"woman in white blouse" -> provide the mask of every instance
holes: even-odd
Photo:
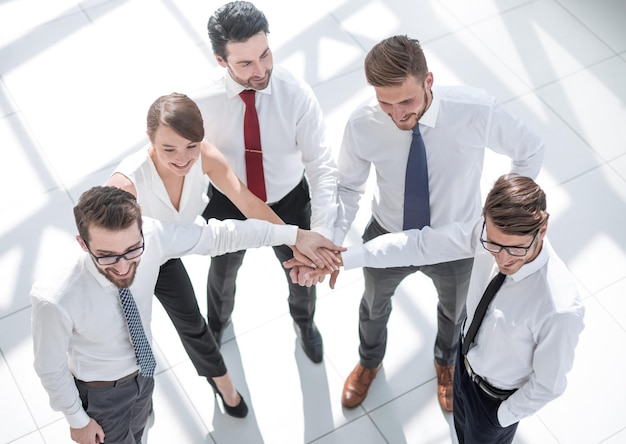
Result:
[[[150,107],[147,117],[147,132],[150,142],[147,147],[125,158],[116,169],[107,184],[121,188],[135,195],[142,209],[143,215],[167,222],[172,221],[193,222],[206,206],[206,183],[204,175],[239,208],[246,217],[266,220],[274,223],[283,224],[282,220],[262,201],[252,194],[235,175],[218,149],[204,140],[203,118],[195,102],[183,94],[174,93],[158,98]],[[190,279],[181,260],[172,259],[161,266],[159,277],[155,289],[155,294],[165,309],[173,323],[190,358],[199,374],[207,378],[216,395],[222,399],[224,409],[230,416],[245,418],[248,410],[244,400],[234,386],[228,373],[217,344],[200,312]],[[324,261],[325,254],[318,255],[308,250],[305,255],[319,264]]]

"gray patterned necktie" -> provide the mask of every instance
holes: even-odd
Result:
[[[119,297],[127,323],[131,341],[133,345],[138,363],[140,367],[142,376],[149,378],[153,376],[156,365],[156,361],[144,331],[141,318],[131,292],[128,288],[121,288],[119,291]]]

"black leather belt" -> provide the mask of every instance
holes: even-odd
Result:
[[[481,390],[489,396],[495,399],[504,401],[514,393],[518,390],[516,389],[506,390],[495,387],[486,382],[483,378],[475,373],[471,367],[465,355],[463,358],[468,375],[473,382],[478,385]]]
[[[88,387],[99,388],[108,388],[117,386],[133,379],[138,375],[138,371],[136,371],[115,381],[91,381],[87,382],[85,381],[79,380],[75,378],[76,381]]]

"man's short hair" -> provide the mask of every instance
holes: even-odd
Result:
[[[401,35],[397,35],[388,38],[380,42],[373,47],[366,56],[364,64],[366,77],[369,84],[375,87],[383,87],[398,86],[405,82],[409,76],[415,77],[418,81],[422,82],[425,78],[428,72],[428,68],[425,56],[418,40]]]
[[[486,199],[483,211],[484,218],[489,218],[496,228],[506,234],[523,236],[533,234],[547,222],[549,215],[546,210],[547,206],[545,192],[530,178],[515,174],[508,174],[498,178]]]
[[[250,2],[242,1],[235,1],[226,4],[216,10],[214,14],[210,18],[207,25],[209,37],[214,54],[227,60],[226,44],[230,42],[244,42],[260,32],[269,33],[269,25],[265,15]]]
[[[130,193],[117,187],[105,186],[96,186],[85,192],[81,196],[78,203],[74,208],[75,221],[80,237],[89,242],[89,228],[94,226],[112,231],[118,231],[126,229],[136,223],[140,231],[142,227],[141,209],[135,197]]]

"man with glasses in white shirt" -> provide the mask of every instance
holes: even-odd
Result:
[[[304,248],[333,247],[331,243],[319,234],[299,229],[291,225],[276,225],[257,220],[237,221],[211,221],[203,226],[196,224],[166,224],[150,218],[142,218],[139,205],[132,194],[115,187],[94,187],[83,194],[73,211],[79,234],[76,239],[82,249],[62,257],[58,268],[37,279],[31,290],[34,366],[49,397],[52,410],[63,412],[70,426],[71,439],[82,444],[109,442],[124,444],[140,443],[151,407],[156,361],[152,352],[150,324],[153,292],[161,264],[169,259],[190,254],[214,255],[245,248],[286,244]]]
[[[456,431],[460,444],[506,444],[513,440],[519,421],[535,413],[546,404],[563,393],[567,383],[566,374],[571,370],[579,336],[584,327],[584,309],[574,281],[566,266],[554,251],[546,236],[549,216],[544,192],[532,179],[517,175],[507,175],[499,178],[486,198],[482,218],[476,222],[450,224],[436,229],[430,227],[380,236],[360,246],[351,247],[340,255],[346,269],[363,266],[381,268],[444,262],[471,255],[475,257],[467,297],[467,315],[456,357],[453,412]],[[487,290],[497,279],[500,286],[495,292]]]

